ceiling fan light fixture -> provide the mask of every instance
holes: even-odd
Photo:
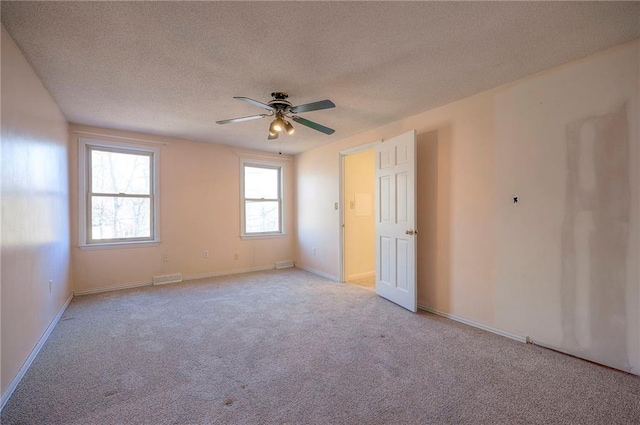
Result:
[[[281,129],[281,128],[278,124],[277,119],[273,121],[272,121],[269,128],[269,134],[273,136],[275,136]]]
[[[279,112],[276,116],[276,118],[272,123],[270,127],[270,132],[275,131],[275,132],[279,132],[283,130],[286,126],[281,114]]]
[[[291,123],[288,121],[284,120],[284,128],[287,133],[288,134],[290,135],[294,133],[295,130]]]

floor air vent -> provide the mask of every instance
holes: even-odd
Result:
[[[294,262],[290,260],[286,260],[288,261],[280,261],[275,263],[275,267],[276,269],[280,269],[294,267]]]
[[[181,273],[177,273],[177,274],[166,275],[156,276],[153,277],[153,285],[160,285],[164,284],[180,282],[184,279],[182,279],[182,275]]]

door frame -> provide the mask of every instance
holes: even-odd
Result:
[[[339,219],[340,245],[339,249],[340,263],[340,276],[341,282],[346,282],[346,278],[345,273],[346,269],[345,264],[345,234],[344,230],[346,210],[346,206],[344,201],[345,189],[345,158],[346,156],[358,153],[375,148],[379,144],[383,142],[383,138],[375,141],[355,146],[351,148],[343,150],[339,152]]]

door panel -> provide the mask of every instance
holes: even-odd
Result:
[[[409,240],[397,239],[396,242],[396,255],[397,277],[397,289],[404,291],[408,291],[409,281],[408,259],[409,251]]]
[[[390,152],[388,151],[378,151],[376,156],[379,158],[378,167],[382,169],[390,167],[392,165],[390,159]]]
[[[376,264],[376,291],[379,295],[392,301],[413,312],[417,311],[416,254],[416,188],[415,184],[416,170],[416,132],[412,131],[385,141],[376,148]]]
[[[409,214],[407,210],[408,202],[408,192],[407,194],[408,186],[408,173],[400,173],[396,175],[396,183],[397,211],[396,215],[397,219],[397,223],[407,223]]]
[[[408,146],[397,146],[396,149],[396,165],[400,165],[405,163],[409,161],[409,159]]]
[[[391,218],[391,205],[390,180],[389,176],[384,176],[379,179],[379,186],[380,190],[378,195],[380,208],[380,219],[384,222],[390,222]]]
[[[391,238],[382,236],[379,243],[380,247],[379,264],[380,272],[379,281],[384,284],[389,285],[391,284],[391,266],[392,262],[391,253]]]

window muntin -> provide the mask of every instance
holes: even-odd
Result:
[[[80,140],[82,156],[81,171],[84,178],[81,183],[81,242],[81,246],[95,246],[158,242],[157,224],[157,172],[158,150],[152,147],[125,145],[117,143],[98,141]]]
[[[92,173],[91,184],[92,192],[101,193],[124,193],[131,194],[150,195],[151,191],[151,174],[153,157],[152,153],[138,152],[117,151],[110,149],[90,147],[91,153]]]
[[[282,195],[282,165],[242,162],[242,236],[267,236],[284,234],[283,228]]]

